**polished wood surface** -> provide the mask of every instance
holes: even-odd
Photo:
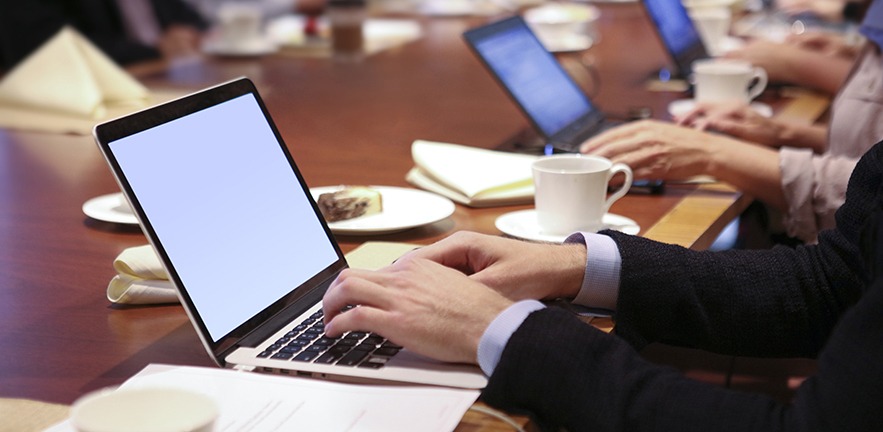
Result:
[[[115,273],[110,263],[125,248],[147,243],[140,230],[87,219],[80,209],[85,200],[119,190],[91,137],[8,130],[0,131],[0,397],[28,398],[67,405],[84,392],[120,383],[151,362],[212,366],[179,305],[129,307],[112,305],[105,298],[106,285]],[[315,186],[342,184],[370,184],[407,186],[403,176],[411,168],[410,145],[415,138],[493,148],[528,126],[516,108],[463,44],[459,34],[485,19],[469,18],[419,18],[424,34],[420,40],[379,53],[355,64],[283,54],[258,58],[204,58],[132,69],[141,81],[151,88],[189,92],[243,75],[251,78],[257,85],[308,184]],[[684,94],[646,91],[644,81],[667,60],[640,8],[633,4],[602,5],[601,41],[586,52],[559,55],[575,76],[584,63],[596,68],[600,82],[583,82],[602,109],[621,116],[633,108],[648,107],[656,118],[667,118],[666,105]],[[730,187],[669,186],[663,195],[631,194],[615,204],[611,211],[635,219],[643,233],[672,233],[686,228],[699,234],[674,241],[689,247],[705,247],[748,201]],[[344,250],[349,251],[368,239],[428,244],[463,229],[499,235],[493,222],[501,214],[529,206],[474,209],[458,205],[451,219],[392,235],[370,237],[338,236]],[[713,201],[713,211],[684,214],[680,204]],[[485,426],[479,414],[469,413],[460,429],[477,431]],[[665,223],[680,211],[676,224]]]

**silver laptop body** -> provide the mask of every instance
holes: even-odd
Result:
[[[322,217],[302,177],[251,80],[241,78],[96,126],[92,134],[137,216],[144,232],[160,257],[205,348],[218,365],[230,368],[359,382],[413,383],[468,388],[483,388],[488,381],[477,366],[438,362],[412,353],[377,335],[355,334],[336,339],[327,338],[317,329],[303,336],[309,326],[323,321],[315,316],[326,288],[348,264]],[[321,340],[327,350],[318,345],[311,354],[300,354]],[[340,340],[353,338],[349,352]],[[349,354],[357,347],[371,352]]]

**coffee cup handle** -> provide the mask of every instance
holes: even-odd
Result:
[[[764,69],[760,67],[755,67],[752,80],[754,83],[749,89],[748,99],[752,100],[759,96],[765,89],[768,83],[768,76]]]
[[[631,169],[628,165],[621,163],[614,163],[608,173],[607,180],[608,184],[612,178],[617,174],[621,172],[625,175],[625,179],[621,187],[608,197],[605,203],[605,214],[608,212],[613,203],[624,196],[629,190],[633,182],[633,173]]]

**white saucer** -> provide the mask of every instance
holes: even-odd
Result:
[[[237,57],[251,57],[265,55],[273,53],[277,51],[278,47],[275,42],[268,38],[261,38],[252,40],[245,44],[233,46],[229,46],[219,41],[207,41],[203,46],[203,52],[213,55]]]
[[[670,115],[677,116],[685,114],[694,108],[696,102],[692,99],[681,99],[671,102],[668,106],[668,111]],[[753,102],[749,105],[752,109],[762,116],[769,118],[773,116],[773,110],[769,105],[759,102]]]
[[[138,220],[130,208],[122,193],[114,193],[93,198],[85,202],[82,207],[83,212],[89,217],[98,220],[115,223],[124,224],[138,224]]]
[[[557,243],[563,243],[568,235],[551,235],[541,233],[537,222],[536,209],[520,210],[502,215],[496,219],[495,224],[500,231],[510,236],[528,240],[541,241]],[[635,235],[640,232],[640,226],[634,221],[626,217],[610,213],[603,216],[604,229],[610,229],[620,231],[627,234]]]

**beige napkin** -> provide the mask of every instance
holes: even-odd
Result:
[[[155,103],[171,99],[179,94],[160,95],[152,94],[142,85],[73,28],[66,26],[5,75],[0,83],[0,127],[54,132],[88,134],[97,122],[123,115]]]
[[[146,100],[148,90],[131,77],[85,38],[70,27],[65,27],[14,68],[0,83],[0,103],[59,112],[83,117],[98,118],[106,114],[106,104]]]
[[[412,156],[415,166],[406,174],[406,181],[418,187],[445,196],[459,203],[474,207],[488,207],[532,203],[534,191],[531,164],[538,156],[496,151],[453,144],[417,140],[412,143]]]
[[[107,288],[107,297],[111,302],[121,304],[151,304],[174,303],[179,302],[174,286],[168,279],[168,275],[153,248],[149,245],[127,248],[114,261],[113,266],[118,274],[112,278]]]
[[[179,301],[175,290],[158,256],[150,244],[126,249],[115,259],[113,265],[118,274],[112,278],[107,289],[107,299],[118,304],[151,304],[174,303]],[[350,267],[362,269],[375,270],[385,266],[409,251],[419,247],[414,244],[390,242],[366,242],[345,256]]]

